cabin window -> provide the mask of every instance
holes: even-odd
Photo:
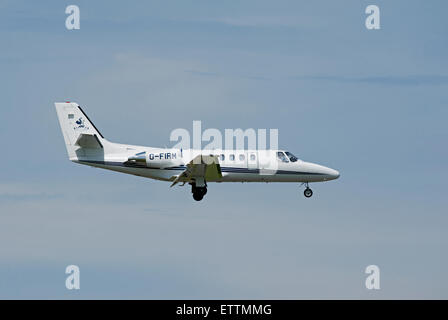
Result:
[[[235,160],[235,158],[234,154],[231,154],[229,157],[230,160],[233,161]]]
[[[250,156],[250,160],[253,161],[257,160],[256,159],[256,158],[255,154],[251,154]]]
[[[221,161],[224,161],[225,160],[225,156],[226,155],[222,154],[220,156]]]
[[[288,159],[283,152],[277,152],[277,158],[281,161],[286,163],[290,161]]]
[[[74,119],[74,114],[68,114],[68,119]]]
[[[246,160],[245,159],[245,155],[244,154],[240,154],[239,156],[239,160],[242,161]]]

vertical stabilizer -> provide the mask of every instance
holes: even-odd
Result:
[[[65,143],[70,160],[77,160],[78,156],[76,150],[81,147],[94,148],[96,140],[97,142],[96,146],[102,147],[106,140],[104,138],[78,104],[73,102],[65,102],[61,103],[57,102],[55,105],[60,125],[63,135]]]

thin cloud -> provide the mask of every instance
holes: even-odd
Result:
[[[388,75],[384,76],[370,76],[358,77],[342,76],[323,75],[319,76],[303,76],[295,77],[296,79],[313,80],[318,80],[338,82],[349,83],[365,83],[369,84],[390,85],[410,86],[427,85],[443,85],[448,84],[448,76],[442,75],[419,75],[397,76]]]
[[[226,74],[222,73],[205,71],[197,70],[185,70],[185,72],[194,75],[208,77],[217,77],[238,78],[244,79],[259,80],[271,80],[271,78],[265,76],[259,75],[248,75],[230,74]]]
[[[219,17],[207,19],[203,19],[200,21],[215,23],[233,27],[248,28],[264,28],[268,27],[273,28],[304,28],[308,29],[315,28],[319,28],[325,25],[327,22],[323,20],[319,20],[314,17],[313,18],[304,16],[301,16],[300,19],[296,16],[288,16],[284,15],[280,16],[271,16],[261,15],[259,16],[245,16],[223,17]]]

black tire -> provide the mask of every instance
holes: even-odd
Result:
[[[312,190],[310,188],[306,188],[308,189],[305,189],[304,194],[305,197],[310,198],[313,194]]]
[[[194,200],[199,201],[201,201],[202,200],[204,195],[203,194],[199,192],[195,192],[194,194],[193,192],[193,196]]]

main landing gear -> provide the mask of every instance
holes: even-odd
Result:
[[[192,192],[194,200],[199,201],[201,201],[207,192],[207,187],[206,185],[201,187],[196,186],[196,184],[194,183],[190,185],[192,185]]]
[[[309,188],[308,181],[306,184],[305,182],[306,189],[304,191],[304,196],[308,198],[309,198],[313,195],[313,191]]]

